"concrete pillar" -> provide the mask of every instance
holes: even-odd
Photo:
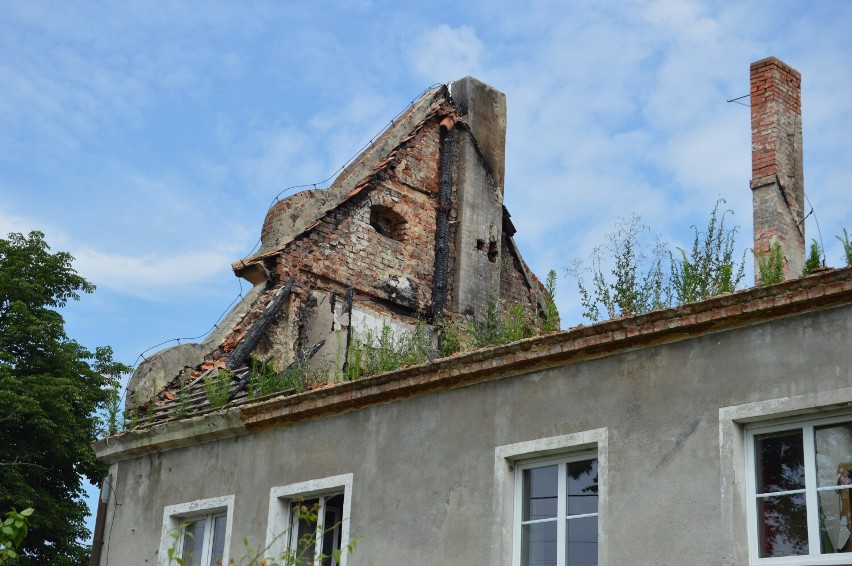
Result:
[[[489,173],[499,193],[501,204],[504,187],[506,130],[506,95],[475,78],[469,76],[451,83],[451,95],[459,117],[468,124],[472,133],[478,144]]]
[[[503,184],[505,165],[506,105],[505,94],[472,77],[466,77],[452,83],[450,89],[452,100],[462,127],[456,126],[458,135],[454,137],[454,157],[452,161],[452,177],[458,205],[458,223],[456,231],[456,247],[454,273],[454,286],[452,310],[480,318],[485,312],[490,301],[499,301],[501,260]]]
[[[797,277],[803,272],[805,256],[804,213],[804,190],[801,111],[801,74],[776,58],[771,57],[750,64],[751,123],[752,127],[752,179],[750,184],[753,196],[754,248],[756,255],[765,255],[776,242],[782,246],[785,260],[783,271],[785,280]],[[755,260],[755,283],[758,279],[757,259]]]

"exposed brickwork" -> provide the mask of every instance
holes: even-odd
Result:
[[[786,278],[798,276],[803,266],[805,249],[803,214],[804,208],[804,184],[802,163],[801,100],[801,77],[798,72],[775,58],[768,58],[751,64],[752,179],[754,224],[754,248],[757,254],[766,254],[774,243],[780,243],[784,250],[785,260],[784,273]]]
[[[528,284],[524,276],[522,267],[508,241],[508,236],[504,233],[501,245],[500,259],[502,263],[500,295],[506,305],[528,305],[534,313],[536,300],[532,296],[534,292]]]
[[[752,179],[757,180],[776,175],[794,176],[793,165],[785,154],[784,141],[791,133],[783,130],[785,123],[791,119],[785,115],[801,116],[801,76],[797,71],[775,58],[769,58],[751,64],[750,96],[752,111],[752,162],[753,166]]]
[[[438,182],[438,156],[440,137],[437,121],[433,121],[408,140],[388,165],[388,170],[379,183],[365,188],[320,220],[318,224],[286,246],[280,253],[277,272],[282,280],[293,276],[302,281],[305,271],[327,279],[353,285],[357,293],[399,302],[401,306],[418,312],[430,306],[434,258],[435,207]],[[371,211],[378,207],[404,219],[404,227],[391,234],[383,235],[371,225]],[[390,276],[405,277],[412,283],[416,301],[398,300],[385,287]]]

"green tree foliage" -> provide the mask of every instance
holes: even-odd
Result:
[[[78,300],[81,293],[91,293],[95,288],[72,269],[72,257],[66,252],[51,253],[42,233],[34,231],[27,236],[11,233],[7,239],[0,239],[0,439],[0,509],[35,507],[38,511],[31,517],[30,532],[20,549],[18,564],[80,564],[86,562],[88,549],[78,541],[90,535],[84,523],[88,511],[83,498],[83,478],[97,484],[104,473],[90,446],[100,425],[96,411],[105,407],[112,379],[130,368],[113,361],[111,348],[105,347],[91,352],[66,335],[62,316],[56,311],[70,300]]]

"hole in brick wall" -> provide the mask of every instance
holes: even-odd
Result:
[[[485,249],[485,241],[482,239],[477,239],[476,244],[476,249],[480,251],[484,251]]]
[[[488,257],[489,261],[493,263],[496,262],[498,256],[497,241],[490,241],[489,246],[488,253]]]
[[[391,208],[381,205],[373,205],[370,210],[370,226],[378,233],[384,236],[397,241],[403,241],[406,239],[407,227],[407,223],[405,219]]]

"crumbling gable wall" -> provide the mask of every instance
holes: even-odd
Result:
[[[289,244],[281,252],[276,272],[283,279],[291,277],[301,278],[305,272],[318,277],[318,283],[323,279],[353,286],[357,296],[366,295],[394,303],[412,316],[430,309],[434,256],[435,210],[438,179],[438,154],[441,133],[436,119],[405,144],[388,164],[382,179],[365,186],[318,222],[315,226]],[[398,224],[382,229],[381,216],[395,219]]]
[[[257,359],[275,358],[278,370],[309,355],[312,369],[328,370],[329,379],[340,378],[350,340],[388,325],[401,332],[423,321],[431,323],[445,316],[460,322],[484,315],[490,304],[522,306],[532,321],[541,315],[538,300],[544,291],[521,259],[510,236],[515,233],[502,204],[505,139],[505,95],[469,76],[453,84],[452,91],[444,85],[427,91],[338,176],[331,188],[310,190],[287,197],[270,208],[263,225],[260,251],[232,265],[236,274],[254,283],[255,301],[241,307],[241,316],[229,318],[230,332],[211,347],[193,371],[244,364],[248,356],[233,353],[249,349]],[[260,336],[256,342],[246,338],[253,333]],[[286,298],[278,291],[287,286]],[[138,384],[145,377],[133,376]]]

